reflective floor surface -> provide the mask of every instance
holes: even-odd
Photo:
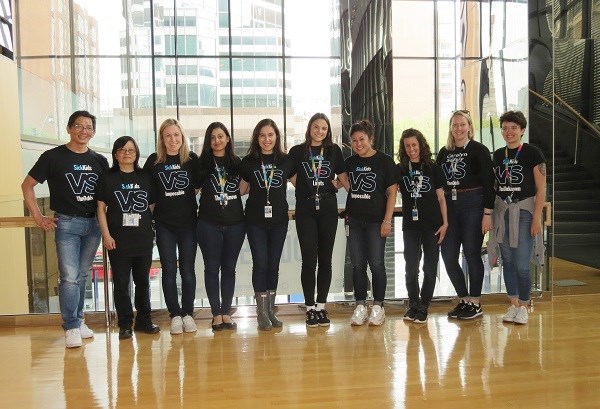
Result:
[[[445,313],[453,306],[447,303],[433,305],[428,323],[417,325],[402,321],[403,307],[388,306],[386,323],[381,327],[350,327],[351,307],[335,307],[330,328],[307,329],[302,314],[283,315],[284,329],[258,333],[254,318],[237,318],[238,330],[212,333],[209,320],[196,320],[200,328],[196,334],[169,335],[167,322],[160,322],[163,331],[156,335],[136,334],[132,340],[119,342],[116,329],[94,328],[96,335],[93,340],[85,340],[82,348],[65,350],[62,329],[55,327],[0,328],[0,406],[8,408],[169,407],[210,408],[464,408],[507,408],[511,407],[552,408],[600,407],[600,296],[554,297],[553,302],[537,302],[527,325],[504,324],[500,320],[508,305],[484,306],[485,316],[466,322],[449,321]]]

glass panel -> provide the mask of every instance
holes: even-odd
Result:
[[[286,52],[286,56],[312,56],[316,57],[327,56],[339,56],[339,45],[333,38],[334,22],[339,19],[339,11],[332,9],[334,2],[318,0],[306,0],[304,1],[289,1],[285,2],[286,27],[285,31],[287,40],[291,47]],[[306,29],[309,23],[310,28]]]
[[[406,39],[403,41],[395,41],[393,51],[395,57],[432,57],[434,54],[434,32],[432,29],[434,18],[434,2],[414,1],[392,1],[392,39]]]
[[[231,25],[232,35],[231,42],[233,46],[232,50],[234,55],[245,55],[265,56],[282,55],[283,45],[282,7],[280,3],[262,1],[260,2],[237,2],[231,2]],[[285,47],[289,48],[289,41],[287,41]],[[221,26],[224,35],[226,31]],[[290,52],[286,49],[286,53]]]

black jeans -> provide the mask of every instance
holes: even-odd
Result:
[[[435,234],[435,230],[405,230],[403,232],[406,286],[409,299],[409,306],[413,308],[422,307],[428,308],[434,293],[437,275],[437,271],[439,259],[439,246],[437,243],[438,238]],[[419,272],[421,257],[423,253],[423,281],[419,294]]]
[[[301,280],[306,306],[315,306],[315,281],[316,281],[317,292],[316,303],[326,303],[332,277],[332,262],[331,262],[338,222],[337,203],[333,194],[332,198],[335,203],[334,212],[328,209],[316,211],[313,206],[312,211],[296,213],[296,228],[302,257]],[[318,268],[315,280],[315,273],[318,261]]]
[[[288,228],[288,222],[286,222],[270,226],[264,226],[249,224],[246,225],[247,236],[251,251],[253,264],[252,271],[252,279],[253,287],[255,292],[264,292],[277,289],[279,274],[279,266],[286,237]]]
[[[114,254],[114,252],[109,252],[109,258],[111,267],[113,282],[115,307],[117,312],[119,328],[126,329],[131,328],[133,323],[133,311],[131,302],[130,285],[130,276],[133,276],[133,281],[135,285],[135,291],[134,302],[137,313],[136,324],[143,326],[151,322],[151,316],[149,271],[152,260],[152,254],[141,256],[125,256]]]

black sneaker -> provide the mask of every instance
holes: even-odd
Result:
[[[480,304],[475,305],[474,303],[470,302],[469,302],[466,308],[461,311],[457,318],[461,319],[466,320],[472,319],[482,315],[484,313]]]
[[[319,326],[329,326],[330,324],[330,320],[328,317],[327,311],[324,309],[316,311],[317,320]]]
[[[421,323],[426,323],[427,321],[428,311],[425,309],[418,309],[415,316],[414,321],[414,323],[420,324]]]
[[[147,334],[155,334],[160,332],[160,327],[150,322],[142,324],[137,324],[137,322],[134,326],[134,331],[139,332],[143,332]]]
[[[403,318],[403,320],[408,321],[414,321],[416,316],[417,310],[416,308],[410,307],[404,315]]]
[[[306,323],[307,327],[313,328],[318,326],[318,322],[317,315],[315,310],[307,310],[306,313]]]
[[[448,317],[451,318],[458,318],[462,311],[468,307],[468,303],[464,300],[460,300],[460,301],[454,309],[449,312],[448,313]]]

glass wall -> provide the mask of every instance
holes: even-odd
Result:
[[[182,122],[193,150],[199,154],[207,124],[217,120],[230,127],[238,156],[246,153],[254,126],[261,118],[270,117],[280,125],[287,149],[303,140],[307,121],[314,112],[324,112],[330,117],[335,141],[344,146],[344,153],[349,156],[348,129],[352,121],[366,117],[376,122],[377,148],[394,156],[402,129],[413,126],[423,131],[436,153],[447,137],[449,112],[457,108],[470,109],[477,124],[477,137],[491,149],[502,140],[497,129],[497,116],[508,108],[527,110],[527,3],[510,1],[404,0],[242,0],[191,0],[183,2],[168,0],[45,0],[37,2],[18,2],[15,13],[19,39],[16,53],[20,78],[22,136],[25,174],[41,150],[66,141],[66,120],[73,110],[86,109],[98,116],[97,132],[92,142],[93,148],[107,154],[117,136],[134,135],[145,157],[155,150],[156,130],[165,118],[176,117]],[[283,300],[302,302],[299,276],[301,259],[294,226],[292,221],[282,262],[280,291]],[[388,285],[386,299],[406,298],[401,233],[401,218],[396,218],[387,248]],[[340,219],[333,262],[332,300],[353,299],[350,267],[346,250],[343,223]],[[251,302],[251,256],[246,242],[238,261],[237,302]],[[31,276],[45,283],[45,306],[51,305],[52,281],[47,279],[56,268],[50,244],[45,246],[44,262],[38,266],[46,275],[42,281],[37,270]],[[504,291],[497,267],[486,274],[485,294]],[[198,251],[197,266],[198,281],[197,306],[206,306],[202,260]],[[441,263],[436,296],[453,296],[454,292]],[[164,307],[159,280],[153,280],[153,307]],[[30,235],[30,246],[38,242],[51,243],[52,237]],[[92,274],[91,288],[97,287],[105,275]],[[293,209],[295,196],[291,185],[287,196]],[[104,308],[90,296],[90,309]],[[345,204],[345,192],[337,194],[340,207]]]

